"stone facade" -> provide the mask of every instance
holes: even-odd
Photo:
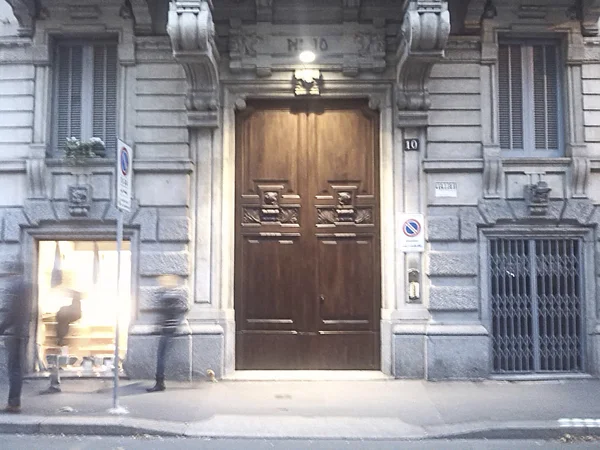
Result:
[[[134,206],[124,219],[124,234],[132,243],[134,306],[125,368],[132,377],[152,377],[157,338],[153,324],[158,275],[176,272],[186,280],[183,290],[191,309],[172,350],[171,377],[183,379],[202,378],[210,368],[220,377],[235,371],[234,270],[235,113],[251,98],[293,98],[297,51],[307,47],[321,53],[314,65],[322,77],[322,98],[367,98],[380,115],[381,271],[381,339],[382,371],[400,378],[485,378],[491,375],[490,333],[491,329],[486,244],[490,236],[513,234],[540,236],[556,231],[583,238],[585,261],[585,337],[586,373],[600,374],[600,309],[595,288],[599,275],[596,227],[600,218],[600,159],[595,156],[600,140],[600,51],[598,29],[600,2],[591,0],[578,9],[568,0],[529,3],[517,1],[330,1],[316,2],[207,0],[156,2],[115,0],[80,3],[63,0],[0,0],[0,260],[21,259],[33,268],[36,239],[83,238],[88,234],[114,240],[117,213],[114,206],[115,162],[109,158],[73,167],[47,153],[51,144],[52,66],[53,43],[65,36],[112,37],[118,44],[118,136],[134,148]],[[498,39],[532,37],[558,39],[565,55],[560,71],[563,82],[564,153],[555,157],[505,157],[499,138]],[[422,254],[399,251],[403,213],[425,214],[427,244]],[[533,177],[544,181],[551,190],[542,215],[534,215],[523,190]],[[421,290],[418,298],[409,299],[408,270],[416,271]],[[438,195],[440,182],[454,185],[451,195]],[[419,151],[404,151],[407,139],[419,140]],[[300,15],[307,24],[295,22]]]

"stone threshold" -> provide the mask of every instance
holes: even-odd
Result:
[[[379,381],[393,380],[394,378],[379,371],[353,370],[238,370],[226,376],[222,379],[230,381]]]

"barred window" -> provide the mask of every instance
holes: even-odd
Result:
[[[560,62],[559,46],[554,42],[534,41],[529,43],[515,42],[501,42],[499,46],[498,72],[499,88],[499,124],[500,146],[505,154],[515,156],[557,156],[563,153],[563,132],[562,128]]]
[[[97,136],[104,141],[107,155],[115,154],[116,150],[117,96],[117,45],[113,42],[66,42],[59,42],[55,49],[54,60],[54,84],[52,156],[61,156],[67,138],[75,137],[84,141]]]

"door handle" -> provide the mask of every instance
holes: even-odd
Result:
[[[325,296],[322,294],[319,296],[320,304],[324,304],[325,302]]]

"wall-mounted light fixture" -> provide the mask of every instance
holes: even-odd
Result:
[[[314,52],[307,50],[306,51],[302,51],[299,55],[299,59],[302,63],[306,64],[314,62],[316,58],[316,56]]]

